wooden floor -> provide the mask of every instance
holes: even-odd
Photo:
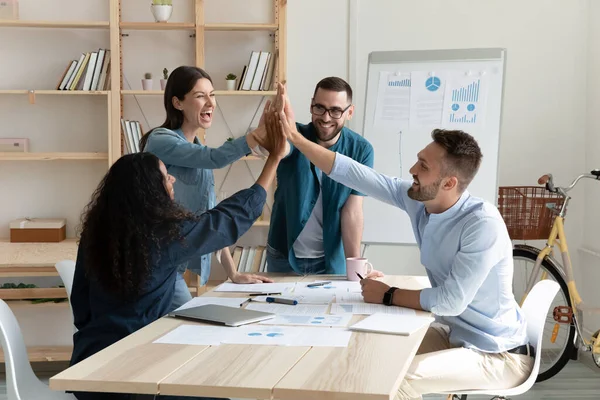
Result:
[[[595,369],[580,362],[576,361],[571,361],[558,375],[547,381],[535,385],[532,390],[522,396],[511,397],[511,399],[528,400],[550,400],[554,399],[569,400],[573,399],[580,400],[596,400],[600,398],[600,369]],[[5,375],[0,375],[0,400],[7,400]],[[447,397],[439,395],[428,395],[423,397],[427,400],[443,400]],[[492,396],[469,396],[469,400],[488,400]],[[52,374],[43,373],[44,375],[40,374],[41,379],[46,383]]]

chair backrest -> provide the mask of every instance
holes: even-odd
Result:
[[[29,362],[26,348],[17,319],[8,305],[5,301],[0,300],[0,338],[4,355],[6,370],[6,380],[8,399],[22,399],[19,393],[24,387],[30,389],[36,386],[43,385],[36,376],[33,371]]]
[[[64,284],[69,300],[70,300],[73,283],[75,270],[75,262],[71,260],[63,260],[56,263],[55,266]]]
[[[505,396],[511,396],[523,393],[530,389],[534,384],[538,376],[541,361],[543,332],[544,327],[549,309],[554,299],[560,288],[559,284],[552,280],[542,280],[534,286],[527,296],[523,304],[522,309],[527,322],[527,334],[530,344],[534,346],[535,352],[535,357],[533,369],[528,379],[522,384],[517,387],[507,390],[501,392]]]

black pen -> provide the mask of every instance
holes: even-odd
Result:
[[[362,280],[365,279],[357,272],[356,271],[357,276]]]
[[[281,293],[252,293],[248,295],[251,296],[262,296],[277,295],[281,295]]]
[[[240,306],[241,307],[242,307],[247,304],[253,299],[249,298],[248,299],[241,303]]]
[[[314,287],[323,286],[329,284],[331,284],[331,281],[328,281],[324,282],[320,282],[309,284],[307,284],[307,287]]]

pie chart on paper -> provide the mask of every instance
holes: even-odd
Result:
[[[427,79],[425,83],[426,89],[432,92],[436,91],[440,88],[441,84],[441,80],[437,77],[434,76]]]

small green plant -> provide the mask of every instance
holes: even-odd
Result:
[[[168,79],[168,69],[166,68],[164,68],[162,72],[163,74],[163,76],[165,80]]]
[[[234,140],[232,139],[234,138],[231,137],[227,138],[228,143],[229,142],[232,142]]]
[[[230,73],[226,76],[226,80],[234,80],[238,77],[234,74]]]
[[[172,5],[172,0],[152,0],[152,4],[155,5]]]
[[[152,79],[152,74],[147,72],[147,73],[144,74],[144,78],[148,80]]]

